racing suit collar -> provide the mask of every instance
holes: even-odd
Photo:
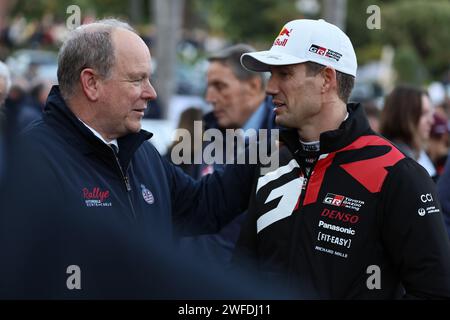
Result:
[[[324,132],[320,134],[320,151],[317,152],[317,156],[336,151],[350,144],[363,133],[371,132],[372,133],[368,122],[364,114],[362,106],[358,103],[349,103],[347,106],[347,110],[349,114],[348,118],[340,125],[338,129]],[[308,156],[312,156],[311,151],[305,151],[301,146],[298,133],[296,129],[284,129],[280,131],[280,140],[285,143],[289,150],[294,154],[301,157]]]

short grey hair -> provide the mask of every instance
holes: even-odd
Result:
[[[247,69],[242,66],[240,60],[241,57],[244,53],[253,52],[256,50],[251,46],[246,44],[236,44],[209,55],[208,61],[213,62],[219,62],[225,65],[230,68],[233,73],[239,80],[243,81],[247,81],[251,79],[256,77],[261,79],[262,89],[264,90],[267,80],[267,75],[263,72],[254,72]]]
[[[70,98],[73,94],[80,77],[81,71],[87,68],[91,68],[97,71],[101,77],[108,78],[115,61],[115,51],[111,36],[112,32],[119,27],[137,33],[128,23],[113,18],[101,20],[88,24],[80,26],[71,32],[59,51],[57,77],[61,93],[65,99]]]
[[[1,61],[0,62],[0,79],[4,79],[5,83],[5,87],[3,92],[3,90],[0,90],[0,105],[2,104],[8,95],[9,91],[11,87],[11,77],[9,69],[6,64]]]

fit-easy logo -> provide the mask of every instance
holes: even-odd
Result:
[[[93,187],[92,191],[87,188],[83,188],[82,191],[83,196],[87,207],[108,207],[113,205],[110,201],[105,201],[109,198],[110,194],[109,190],[103,190],[103,191],[98,187]]]
[[[310,52],[327,57],[336,61],[339,61],[342,56],[343,55],[339,53],[330,49],[328,49],[314,44],[310,46],[309,51]]]
[[[328,192],[323,201],[324,204],[332,205],[334,206],[343,207],[357,211],[359,211],[362,206],[364,205],[364,201],[354,199],[340,195],[333,194]]]

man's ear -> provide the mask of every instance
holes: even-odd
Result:
[[[86,68],[81,71],[80,76],[80,83],[83,91],[86,97],[91,101],[97,101],[99,94],[99,78],[97,74],[94,70],[90,68]]]
[[[325,67],[321,72],[323,79],[322,87],[320,92],[325,93],[329,91],[329,90],[337,87],[336,72],[337,71],[333,68],[329,67]]]
[[[265,95],[265,89],[263,85],[262,80],[258,77],[253,77],[245,81],[245,82],[249,89],[252,97],[256,97],[258,100],[261,95],[261,94]]]
[[[261,79],[258,77],[253,77],[248,80],[249,85],[252,90],[252,91],[256,91],[259,92],[264,91],[262,85],[263,87]]]

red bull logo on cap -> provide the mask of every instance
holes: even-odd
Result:
[[[278,37],[286,35],[288,37],[290,37],[290,31],[291,33],[292,29],[289,30],[284,27],[283,27],[278,36]]]
[[[289,30],[285,27],[283,27],[273,44],[275,46],[282,46],[284,47],[287,43],[289,36],[290,38],[290,34],[292,31],[292,29]],[[286,36],[286,38],[282,39],[281,38],[283,37]]]

